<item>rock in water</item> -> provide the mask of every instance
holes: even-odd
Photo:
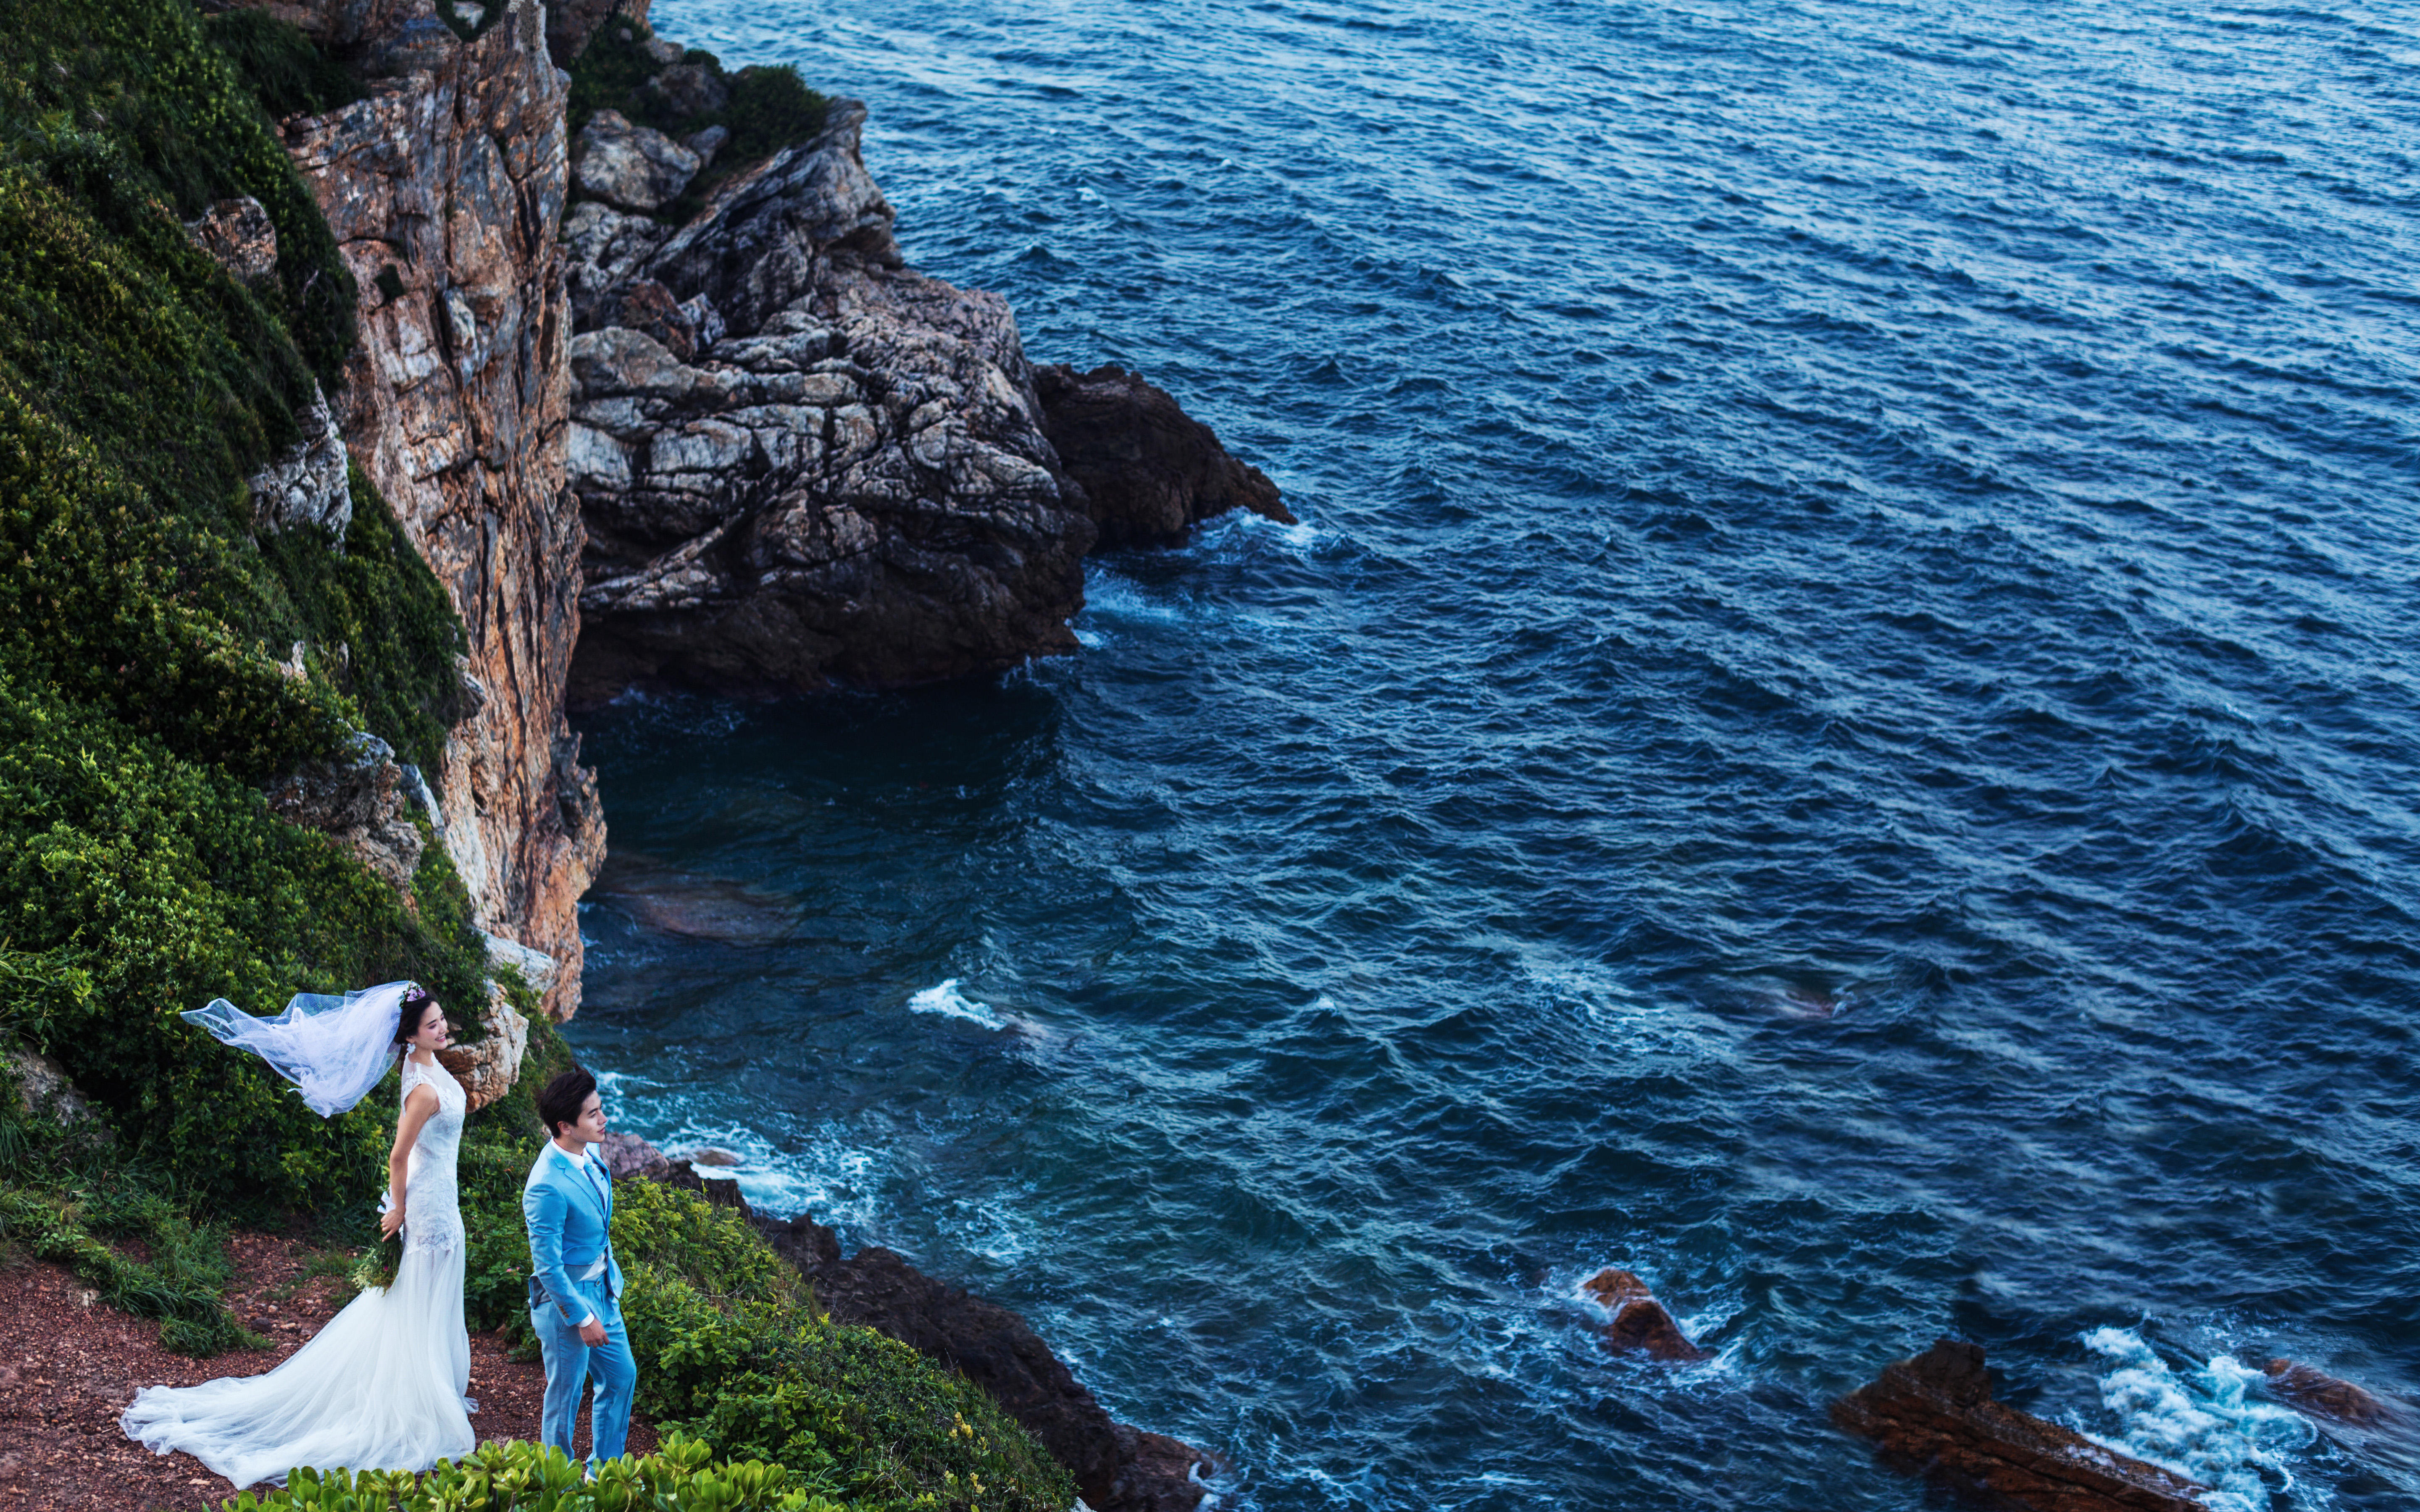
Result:
[[[1295,521],[1266,474],[1229,455],[1209,427],[1187,415],[1169,393],[1134,374],[1109,364],[1080,375],[1063,363],[1034,370],[1046,433],[1066,472],[1081,486],[1102,547],[1173,543],[1198,522],[1238,507],[1284,524]]]
[[[1710,1356],[1690,1340],[1642,1280],[1628,1271],[1606,1267],[1583,1284],[1583,1289],[1607,1309],[1609,1317],[1602,1336],[1605,1347],[1611,1351],[1641,1351],[1659,1361],[1698,1362]]]
[[[2208,1512],[2201,1497],[2211,1489],[2146,1462],[2109,1450],[2075,1431],[1994,1402],[1981,1346],[1943,1337],[1923,1354],[1888,1365],[1875,1381],[1836,1401],[1830,1415],[1843,1429],[1878,1442],[1889,1455],[1917,1470],[2051,1512]]]
[[[2401,1415],[2381,1398],[2355,1384],[2326,1374],[2311,1366],[2284,1359],[2273,1359],[2264,1368],[2271,1388],[2279,1396],[2308,1414],[2358,1427],[2370,1427],[2395,1420]]]
[[[1066,621],[1081,604],[1081,558],[1095,534],[1077,490],[1064,488],[1012,314],[997,295],[958,289],[901,268],[891,209],[861,161],[861,104],[834,101],[821,134],[718,188],[698,218],[678,232],[589,201],[564,224],[578,332],[570,352],[575,392],[568,465],[588,532],[574,696],[592,702],[638,683],[744,692],[814,691],[837,684],[895,686],[1005,670],[1034,655],[1075,648]]]

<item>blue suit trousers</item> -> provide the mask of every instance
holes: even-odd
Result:
[[[592,1379],[596,1386],[591,1412],[592,1467],[624,1454],[637,1372],[620,1309],[604,1277],[575,1284],[576,1299],[570,1304],[571,1319],[551,1302],[532,1311],[532,1323],[541,1344],[546,1378],[540,1441],[573,1458],[574,1426],[584,1382]],[[592,1349],[583,1342],[574,1322],[582,1312],[592,1310],[606,1331],[605,1344]]]

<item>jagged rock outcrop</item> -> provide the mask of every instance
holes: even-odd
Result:
[[[438,21],[429,0],[306,0],[267,5],[369,72],[370,98],[329,115],[285,121],[286,144],[324,210],[361,288],[361,338],[335,416],[352,455],[383,493],[414,545],[448,589],[469,632],[469,671],[485,697],[454,729],[434,780],[446,848],[471,893],[480,927],[534,948],[560,963],[546,1006],[558,1018],[577,1009],[582,951],[575,905],[604,853],[600,805],[563,715],[563,691],[579,625],[580,514],[563,478],[570,306],[555,234],[568,188],[564,83],[547,53],[539,0],[501,0],[504,13],[472,43]]]
[[[703,166],[698,154],[659,131],[634,124],[613,110],[599,110],[582,127],[571,149],[571,166],[580,192],[625,211],[652,212],[677,198]]]
[[[1638,1351],[1661,1361],[1690,1364],[1709,1358],[1706,1352],[1688,1338],[1668,1310],[1640,1278],[1627,1271],[1607,1266],[1583,1283],[1583,1290],[1606,1310],[1607,1319],[1603,1331],[1604,1347],[1614,1352]]]
[[[347,445],[330,405],[315,387],[313,404],[300,419],[304,436],[293,448],[246,481],[252,497],[255,528],[282,531],[308,526],[341,538],[353,518]]]
[[[185,225],[191,239],[240,282],[248,282],[264,278],[274,270],[279,253],[275,226],[263,205],[249,195],[216,201],[200,217]]]
[[[267,795],[270,811],[296,825],[328,833],[390,886],[408,895],[425,846],[420,830],[408,817],[404,776],[388,744],[373,735],[357,734],[347,758],[307,763],[270,786]]]
[[[1923,1354],[1893,1363],[1876,1381],[1834,1403],[1831,1416],[1841,1428],[1872,1440],[1909,1468],[2050,1512],[2207,1512],[2207,1488],[2154,1465],[2115,1453],[2074,1430],[1996,1403],[1980,1345],[1943,1338]]]
[[[717,189],[699,217],[677,232],[593,201],[577,206],[565,225],[580,332],[570,347],[576,397],[568,461],[589,533],[575,697],[594,700],[636,683],[769,692],[919,682],[1001,669],[1074,644],[1065,622],[1081,603],[1080,559],[1095,533],[1041,428],[1032,375],[1006,302],[904,270],[891,231],[892,213],[861,161],[861,105],[837,101],[820,135]]]
[[[1282,523],[1295,523],[1275,485],[1259,470],[1229,455],[1210,427],[1187,416],[1169,393],[1134,374],[1110,364],[1082,374],[1064,364],[1049,364],[1034,370],[1045,431],[1065,472],[1080,485],[1102,548],[1173,543],[1202,520],[1238,507]]]

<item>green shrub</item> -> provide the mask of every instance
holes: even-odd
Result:
[[[325,115],[366,97],[366,91],[349,71],[323,53],[299,27],[256,9],[237,9],[203,19],[206,39],[226,57],[240,82],[251,92],[273,120],[299,114]]]
[[[179,1188],[234,1216],[256,1216],[376,1192],[392,1127],[393,1103],[374,1095],[339,1119],[320,1120],[258,1059],[228,1051],[177,1015],[222,995],[255,1011],[274,1011],[296,990],[334,991],[407,976],[429,985],[464,1018],[483,1005],[481,947],[441,846],[424,852],[421,905],[416,912],[328,838],[272,819],[261,794],[224,771],[177,757],[162,741],[0,672],[0,934],[15,951],[0,980],[0,1017],[35,1027],[84,1091],[113,1112],[128,1158],[148,1161]]]
[[[248,1491],[220,1504],[229,1512],[847,1512],[846,1507],[796,1485],[794,1476],[780,1467],[748,1459],[715,1463],[711,1449],[696,1441],[672,1434],[656,1454],[612,1460],[591,1481],[558,1450],[516,1441],[485,1445],[458,1463],[444,1462],[427,1474],[299,1470],[286,1488],[262,1498]]]

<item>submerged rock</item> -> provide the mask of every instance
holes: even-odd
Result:
[[[1888,1365],[1875,1381],[1836,1401],[1830,1414],[1840,1428],[1875,1441],[1907,1467],[2050,1512],[2208,1512],[2202,1498],[2211,1489],[2144,1461],[2114,1452],[2077,1432],[1995,1402],[1981,1346],[1943,1337],[1923,1354]]]
[[[1607,1310],[1608,1319],[1603,1331],[1603,1342],[1608,1351],[1639,1351],[1662,1361],[1695,1363],[1710,1356],[1689,1339],[1642,1280],[1628,1271],[1607,1266],[1583,1284],[1583,1289]]]
[[[1208,426],[1187,416],[1169,393],[1132,373],[1109,364],[1080,374],[1063,363],[1034,370],[1045,431],[1065,471],[1081,486],[1102,547],[1172,543],[1200,521],[1238,507],[1282,523],[1295,522],[1267,475],[1230,455]]]
[[[2324,1373],[2309,1365],[2281,1358],[2271,1360],[2264,1369],[2271,1389],[2283,1399],[2310,1415],[2358,1427],[2372,1427],[2402,1419],[2403,1414],[2381,1398],[2353,1383]]]

